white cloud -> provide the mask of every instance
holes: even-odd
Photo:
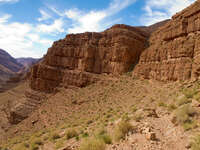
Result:
[[[63,25],[64,27],[64,23],[62,19],[55,19],[53,23],[48,25],[49,24],[39,24],[37,27],[38,30],[45,33],[54,33],[52,34],[56,33],[54,34],[64,32]]]
[[[0,0],[0,3],[5,2],[18,2],[20,0]]]
[[[119,23],[120,18],[115,19],[113,16],[114,15],[123,9],[127,7],[137,0],[112,0],[108,7],[104,9],[98,10],[94,10],[84,11],[77,8],[62,11],[53,7],[49,7],[45,9],[40,9],[39,11],[41,15],[37,20],[36,24],[26,23],[12,22],[8,19],[12,16],[7,14],[0,17],[0,48],[1,48],[9,52],[12,56],[17,57],[40,57],[46,52],[47,48],[51,46],[55,37],[60,34],[65,33],[63,34],[70,33],[77,33],[89,31],[93,32],[94,31],[101,31],[111,25],[115,23]],[[3,0],[9,2],[12,0]],[[51,12],[51,16],[49,13],[46,12]]]
[[[11,17],[11,15],[5,14],[4,16],[0,17],[0,23],[4,23],[8,21],[7,20]]]
[[[72,23],[72,24],[67,30],[68,33],[80,33],[89,31],[91,32],[95,32],[103,30],[109,25],[113,23],[115,23],[120,19],[114,20],[105,20],[109,17],[117,13],[123,9],[127,7],[131,4],[135,2],[137,0],[113,0],[109,5],[109,7],[105,9],[101,10],[92,10],[88,12],[82,11],[77,8],[73,9],[65,10],[65,12],[64,13],[60,12],[55,8],[53,7],[49,7],[52,11],[61,17],[67,17]]]
[[[73,23],[72,27],[68,28],[67,32],[70,33],[80,33],[88,31],[92,31],[94,32],[102,30],[104,27],[102,23],[101,25],[101,22],[106,16],[105,12],[101,12],[101,11],[98,12],[92,11],[88,13],[84,14],[79,14],[79,12],[72,10],[70,10],[66,12],[67,17],[73,21]]]
[[[37,21],[42,21],[47,20],[51,18],[51,15],[50,15],[46,12],[43,10],[39,10],[41,15],[41,17],[37,19],[39,20]]]
[[[145,25],[150,25],[159,21],[166,20],[164,19],[169,19],[171,16],[185,8],[194,2],[196,0],[146,0],[146,3],[144,8],[145,12],[145,14],[141,19],[141,23]]]
[[[22,23],[15,22],[9,23],[9,21],[8,19],[12,16],[7,14],[1,17],[0,18],[0,48],[1,48],[9,52],[12,56],[17,57],[41,57],[43,52],[47,50],[47,49],[52,43],[52,41],[48,39],[41,38],[40,35],[32,24]],[[45,48],[43,51],[40,49],[37,48]]]

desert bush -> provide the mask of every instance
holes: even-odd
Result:
[[[53,140],[56,140],[60,138],[61,138],[59,134],[57,133],[53,133],[51,136],[52,141]]]
[[[194,150],[200,150],[200,135],[197,135],[197,136],[193,138],[193,140],[191,144],[191,149]]]
[[[160,101],[158,104],[158,106],[163,107],[167,107],[167,104],[163,103],[165,102]]]
[[[80,149],[78,150],[105,150],[106,146],[106,145],[103,140],[95,137],[91,138],[88,138],[82,141],[81,146],[80,144]]]
[[[182,124],[183,123],[190,122],[191,121],[190,117],[194,116],[195,112],[195,110],[188,104],[186,104],[182,106],[178,109],[177,110],[175,113],[175,116],[178,123]]]
[[[179,106],[190,103],[193,101],[184,95],[182,96],[181,96],[178,98],[177,98],[176,102],[178,106]]]
[[[106,130],[102,129],[99,129],[96,134],[96,138],[102,139],[106,144],[112,144],[112,139],[109,134],[108,134]]]
[[[197,93],[196,96],[195,94],[193,98],[197,100],[199,103],[200,101],[200,93]]]
[[[134,114],[137,110],[137,108],[134,104],[131,108],[131,109]]]
[[[135,114],[133,118],[136,122],[140,122],[143,118],[143,114],[141,113],[137,113],[139,114]]]
[[[39,146],[35,144],[32,144],[31,146],[31,150],[39,150]]]
[[[56,140],[55,146],[57,150],[58,149],[64,146],[65,139],[63,138],[61,140],[60,138],[57,142]]]
[[[169,104],[168,106],[168,110],[171,111],[175,110],[176,108],[177,110],[177,106],[174,104]]]
[[[25,144],[18,144],[15,148],[15,150],[26,150],[27,148],[23,145]],[[0,149],[0,150],[4,150],[5,149]]]
[[[193,120],[191,120],[183,124],[183,127],[185,131],[192,129],[197,127],[197,122]]]
[[[70,139],[75,137],[79,135],[78,134],[75,129],[71,129],[67,130],[65,134],[66,134],[67,139]]]
[[[33,143],[37,145],[42,145],[44,143],[41,141],[42,140],[38,138],[34,140]]]
[[[40,145],[44,144],[43,143],[40,138],[34,138],[30,141],[31,145],[31,150],[38,150]]]
[[[89,136],[90,135],[86,132],[85,132],[83,133],[82,134],[82,138],[85,138]]]
[[[126,135],[126,133],[127,135],[129,131],[133,130],[133,126],[127,121],[121,120],[123,121],[120,121],[114,130],[114,137],[116,141],[119,141],[120,139],[124,139]]]
[[[184,88],[183,93],[186,97],[187,98],[193,98],[193,96],[197,94],[198,91],[195,89],[185,89]]]

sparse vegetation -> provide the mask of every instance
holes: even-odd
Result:
[[[70,139],[75,137],[79,135],[78,134],[76,130],[74,129],[68,129],[65,134],[66,134],[67,139]]]
[[[99,138],[94,137],[92,138],[88,138],[83,140],[80,146],[80,149],[78,150],[105,150],[106,146],[105,142],[101,139]]]
[[[172,111],[178,108],[177,107],[175,104],[170,104],[169,106],[168,104],[168,110],[170,111]]]
[[[52,141],[53,140],[56,140],[60,138],[61,138],[59,134],[57,133],[53,133],[51,136]]]
[[[175,114],[175,118],[177,122],[178,123],[182,125],[183,125],[184,129],[187,130],[188,130],[195,127],[196,125],[196,124],[193,119],[192,117],[194,116],[196,112],[195,111],[190,105],[191,104],[186,104],[182,106],[176,110]]]
[[[190,99],[188,98],[194,98],[192,97],[198,93],[198,92],[196,88],[192,88],[194,89],[185,89],[184,88],[183,93],[186,97],[186,98]]]
[[[160,101],[158,104],[158,106],[163,107],[167,107],[167,104],[163,103],[165,102]]]
[[[116,141],[118,141],[125,138],[126,134],[129,134],[127,133],[133,130],[133,126],[127,121],[121,120],[117,125],[114,131],[114,137]]]
[[[112,144],[112,140],[110,136],[105,129],[99,129],[101,130],[97,131],[96,137],[103,140],[106,144]]]
[[[190,103],[193,101],[186,96],[184,95],[181,96],[179,96],[176,103],[177,103],[178,107],[179,106]]]
[[[198,135],[194,137],[192,142],[191,145],[191,149],[194,150],[199,150],[200,148],[200,135]]]
[[[136,122],[140,122],[143,118],[143,115],[140,113],[136,114],[135,114],[133,118]]]

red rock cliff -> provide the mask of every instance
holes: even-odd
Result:
[[[133,72],[134,75],[148,79],[152,78],[153,79],[166,81],[167,80],[182,80],[199,77],[200,73],[200,0],[198,0],[193,4],[179,13],[173,16],[171,20],[168,23],[152,34],[149,40],[150,47],[145,50],[141,55],[139,63],[136,67]]]
[[[65,39],[54,42],[53,46],[49,50],[42,63],[33,67],[31,78],[31,82],[30,85],[32,89],[50,92],[56,87],[60,85],[65,86],[71,85],[81,87],[85,86],[89,84],[98,80],[96,74],[106,73],[111,74],[120,74],[129,71],[131,66],[137,63],[140,55],[147,45],[147,40],[148,34],[140,29],[124,25],[116,25],[111,28],[103,32],[99,33],[91,33],[73,34],[67,35]]]

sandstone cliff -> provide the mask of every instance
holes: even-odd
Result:
[[[103,32],[99,33],[91,33],[73,34],[67,35],[65,39],[54,42],[53,46],[49,50],[42,63],[33,67],[30,85],[32,89],[37,90],[49,92],[53,91],[54,88],[61,84],[66,87],[70,85],[75,86],[82,87],[94,82],[99,79],[98,78],[97,74],[107,73],[108,74],[120,74],[129,71],[132,66],[137,63],[140,55],[147,45],[147,41],[148,33],[138,28],[124,25],[116,25],[111,28]]]
[[[141,54],[139,63],[136,67],[133,72],[134,75],[141,77],[141,76],[147,79],[153,79],[165,81],[170,80],[176,81],[177,80],[184,80],[198,77],[200,74],[200,32],[200,2],[199,0],[187,8],[173,16],[171,20],[168,23],[152,34],[149,40],[150,47],[149,47]]]

